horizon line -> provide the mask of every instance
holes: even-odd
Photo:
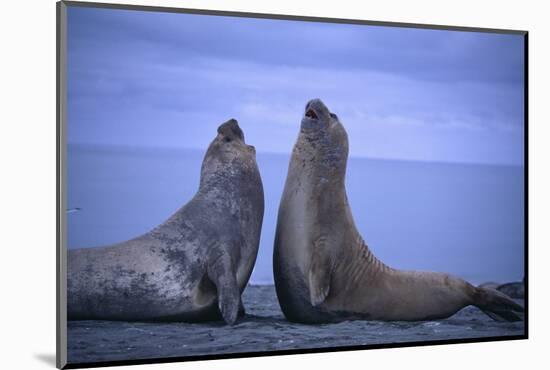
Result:
[[[525,167],[525,162],[521,163],[492,162],[474,161],[462,161],[435,159],[396,158],[358,155],[348,155],[348,159],[365,159],[370,160],[393,161],[416,162],[439,164],[473,165],[488,166],[519,167]],[[202,148],[170,145],[166,146],[148,145],[139,144],[139,145],[118,144],[106,143],[93,143],[89,142],[85,143],[79,142],[67,142],[67,146],[93,147],[98,148],[116,148],[126,150],[151,150],[180,151],[185,150],[206,152],[206,148]],[[256,154],[279,155],[290,155],[292,152],[284,152],[259,150],[256,148]]]

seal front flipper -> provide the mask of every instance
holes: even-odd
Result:
[[[242,317],[246,315],[246,311],[242,301],[242,299],[241,299],[239,304],[238,317]]]
[[[313,306],[317,306],[323,302],[329,294],[330,290],[331,273],[330,264],[327,258],[320,253],[318,253],[319,249],[318,246],[314,249],[309,275],[309,279],[310,301]]]
[[[207,271],[209,279],[213,282],[217,289],[218,306],[221,314],[225,322],[230,325],[233,325],[236,321],[241,303],[240,292],[238,288],[236,277],[233,267],[233,264],[229,255],[225,253],[217,257],[208,266]]]

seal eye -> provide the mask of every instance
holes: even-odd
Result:
[[[232,141],[232,139],[228,137],[225,137],[224,140],[224,142],[228,142],[227,143]]]

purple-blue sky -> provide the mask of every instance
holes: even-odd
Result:
[[[349,135],[351,156],[436,161],[523,164],[523,62],[523,36],[513,35],[290,21],[68,7],[68,141],[74,143],[158,147],[190,147],[204,150],[212,139],[219,124],[232,117],[238,119],[248,142],[256,146],[258,151],[288,153],[295,142],[304,106],[309,99],[319,97],[339,116]]]

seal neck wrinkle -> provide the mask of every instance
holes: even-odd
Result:
[[[343,276],[346,276],[345,287],[354,290],[365,286],[374,281],[378,281],[381,275],[389,273],[392,269],[377,258],[367,245],[358,232],[356,232],[356,238],[355,243],[346,247],[351,248],[351,253],[344,253],[343,256],[347,256],[347,258],[339,259],[335,268],[344,272]]]

